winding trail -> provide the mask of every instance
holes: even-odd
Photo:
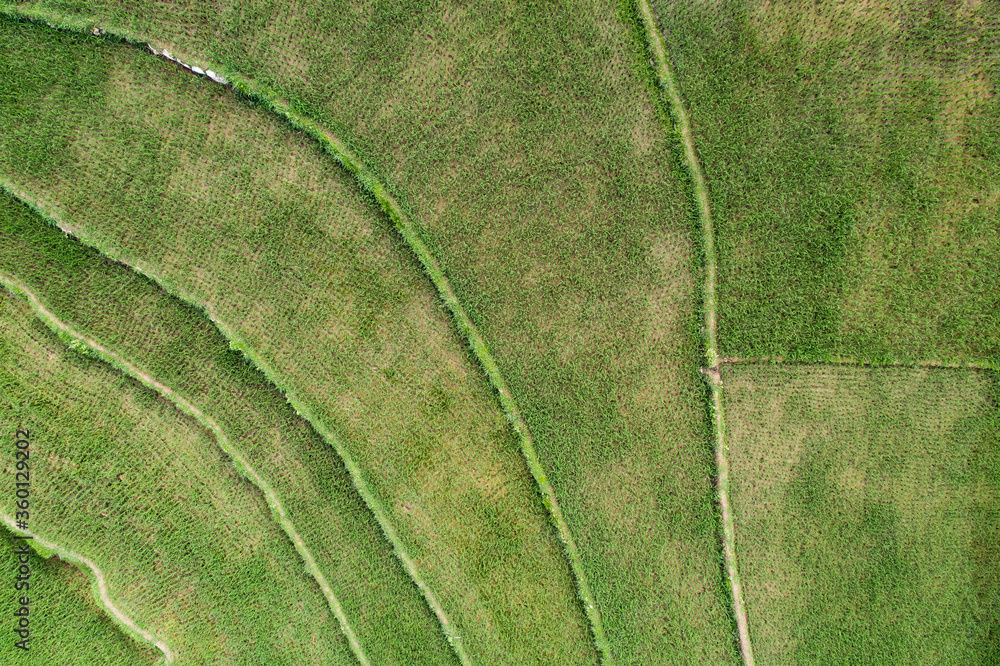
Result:
[[[148,632],[139,627],[136,623],[113,603],[108,594],[107,584],[103,573],[94,562],[83,556],[48,541],[34,534],[30,539],[44,548],[55,553],[62,559],[70,562],[79,567],[85,567],[91,570],[97,580],[99,595],[99,600],[102,606],[124,625],[147,642],[153,645],[164,654],[164,663],[169,664],[173,663],[175,656],[174,652],[162,641],[158,640]],[[0,519],[16,534],[22,531],[16,527],[15,521],[8,515],[0,513]]]
[[[247,462],[245,456],[234,446],[218,423],[170,388],[100,344],[76,331],[60,320],[41,303],[40,299],[22,284],[5,275],[0,274],[0,283],[9,290],[26,297],[40,319],[53,329],[64,333],[79,341],[102,359],[161,394],[212,432],[223,451],[231,458],[240,472],[262,491],[277,521],[291,540],[296,550],[305,563],[308,570],[319,586],[360,664],[366,666],[370,664],[339,602],[302,538],[287,515],[275,491]],[[103,579],[95,567],[91,563],[87,564],[98,573],[99,583],[103,585]]]
[[[173,55],[144,36],[107,26],[98,27],[100,21],[93,17],[65,15],[57,11],[0,3],[0,13],[17,18],[44,22],[54,28],[91,34],[107,34],[148,48],[154,54],[180,64],[196,74],[205,75],[210,71],[212,80],[259,101],[294,127],[318,141],[330,155],[357,179],[362,189],[374,197],[420,262],[497,393],[506,417],[519,437],[520,448],[564,549],[591,632],[603,664],[612,665],[614,660],[596,601],[584,570],[580,552],[536,451],[532,434],[488,346],[456,295],[442,267],[389,187],[336,135],[315,121],[295,111],[278,92],[250,78],[196,56],[175,51]],[[360,493],[373,512],[405,568],[424,595],[461,662],[471,666],[471,661],[439,602],[417,572],[414,563],[406,554],[384,510],[364,482],[359,468],[322,421],[281,383],[274,380],[277,376],[251,349],[241,347],[251,360],[283,392],[294,407],[343,458]],[[49,220],[54,219],[14,191],[9,182],[0,184]],[[226,337],[233,341],[238,338],[208,312],[212,320]],[[135,265],[136,269],[160,284],[145,268]],[[93,246],[89,240],[56,224],[61,228]]]
[[[661,86],[666,94],[670,111],[683,148],[685,161],[692,182],[693,192],[702,226],[702,240],[705,276],[702,294],[704,306],[705,330],[705,360],[708,367],[701,372],[706,375],[710,387],[716,463],[718,499],[722,522],[724,558],[732,597],[733,611],[737,625],[740,650],[745,666],[753,666],[754,662],[737,565],[734,526],[728,500],[729,474],[724,417],[720,396],[721,379],[718,370],[718,353],[716,311],[716,263],[713,226],[706,182],[696,153],[687,113],[670,66],[659,25],[648,0],[638,0],[637,5],[645,25],[647,40],[655,60],[654,68]]]

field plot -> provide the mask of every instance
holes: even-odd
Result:
[[[735,658],[720,579],[711,482],[711,450],[703,423],[703,394],[697,368],[696,232],[684,189],[675,174],[673,148],[638,27],[627,7],[614,2],[574,4],[437,3],[285,5],[271,9],[201,8],[153,3],[46,3],[42,6],[93,15],[106,30],[120,29],[199,66],[219,65],[274,87],[297,108],[326,123],[359,152],[402,199],[443,264],[459,296],[491,346],[533,432],[541,456],[579,546],[618,660],[723,661]]]
[[[85,655],[88,665],[151,664],[163,656],[149,645],[141,645],[124,633],[105,614],[104,610],[95,602],[88,577],[72,565],[53,559],[44,559],[33,551],[29,556],[30,588],[24,592],[29,599],[29,617],[31,636],[28,640],[29,652],[25,653],[13,643],[21,639],[12,633],[13,639],[0,641],[0,659],[5,663],[63,664],[68,665],[82,662],[81,655]],[[0,527],[0,568],[12,577],[22,562],[15,550],[22,547],[23,541],[15,541],[12,533]],[[29,654],[31,662],[25,659]]]
[[[990,664],[1000,658],[1000,475],[1000,383],[995,373],[949,369],[879,369],[800,365],[737,365],[724,368],[723,380],[738,551],[755,656],[760,664]]]
[[[688,106],[714,206],[719,257],[720,344],[722,356],[776,355],[818,359],[840,354],[863,360],[1000,360],[1000,269],[995,259],[1000,248],[1000,72],[995,54],[1000,46],[1000,14],[995,3],[928,1],[842,3],[835,1],[677,3],[664,0],[655,3]]]
[[[350,664],[354,659],[314,580],[307,575],[291,544],[272,520],[261,493],[238,475],[210,436],[166,401],[104,364],[73,351],[34,316],[27,303],[3,290],[0,300],[0,367],[4,389],[0,419],[31,431],[32,533],[95,561],[105,575],[114,605],[176,654],[176,663]],[[2,499],[5,514],[13,516],[13,498]]]
[[[471,364],[420,269],[388,222],[369,209],[351,181],[319,148],[263,110],[250,108],[221,87],[130,47],[62,34],[34,26],[3,23],[3,61],[18,95],[4,89],[0,113],[9,124],[29,119],[37,134],[25,129],[0,154],[0,173],[6,185],[107,255],[139,269],[179,296],[205,310],[235,347],[243,349],[327,439],[356,464],[356,479],[406,552],[413,569],[439,603],[448,628],[473,661],[584,662],[596,658],[567,565],[510,430],[478,368]]]
[[[345,613],[350,630],[358,636],[363,656],[378,664],[448,663],[455,659],[431,611],[391,550],[374,519],[353,486],[342,460],[295,412],[280,393],[232,349],[204,315],[123,266],[117,265],[51,226],[20,203],[0,193],[0,232],[6,240],[0,247],[0,284],[12,281],[33,294],[58,320],[117,354],[144,373],[171,388],[219,425],[251,466],[275,492],[283,508]]]

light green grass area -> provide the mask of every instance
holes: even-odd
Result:
[[[1000,74],[995,56],[1000,39],[1000,14],[995,3],[910,0],[903,2],[751,2],[728,0],[714,3],[656,2],[660,20],[691,114],[696,144],[711,188],[719,257],[720,353],[724,356],[782,356],[815,359],[838,355],[873,361],[1000,359],[1000,269],[995,258],[1000,250],[1000,103],[995,93]]]
[[[305,6],[206,7],[55,3],[44,4],[100,18],[100,25],[155,44],[190,63],[245,75],[277,90],[294,108],[326,124],[360,155],[398,196],[439,259],[458,296],[490,346],[532,432],[544,466],[577,541],[618,661],[731,661],[735,654],[727,615],[712,497],[712,461],[698,361],[697,227],[677,166],[676,147],[649,68],[641,28],[629,3],[599,2],[560,7],[547,3],[497,4],[448,2]]]
[[[28,598],[30,636],[27,653],[15,645],[21,638],[11,631],[0,644],[0,660],[6,664],[48,664],[106,666],[153,664],[163,656],[150,645],[143,645],[129,637],[107,617],[104,610],[95,600],[87,575],[69,564],[54,558],[45,559],[32,550],[27,557],[30,570],[29,587],[20,591],[12,589],[23,557],[15,551],[23,547],[24,541],[14,539],[14,534],[0,526],[0,566],[7,577],[5,594],[9,594],[9,602],[4,601],[10,612],[5,619],[9,627],[14,627],[13,612],[20,610],[19,598]],[[13,464],[3,470],[13,478]],[[14,441],[12,434],[4,439],[8,445]]]
[[[272,520],[260,491],[238,475],[209,434],[163,399],[105,364],[73,351],[35,317],[26,301],[3,290],[0,300],[0,421],[30,432],[31,532],[95,562],[106,578],[111,600],[135,624],[169,647],[179,663],[349,664],[354,661],[336,621],[288,539]],[[4,514],[15,516],[12,492],[0,500]]]
[[[342,460],[294,411],[281,394],[234,349],[202,314],[121,265],[116,265],[45,222],[23,205],[3,193],[0,197],[0,231],[6,240],[0,247],[0,284],[14,282],[31,293],[58,319],[173,390],[222,427],[231,445],[244,456],[250,468],[273,489],[283,509],[344,611],[349,628],[359,637],[362,654],[376,664],[447,663],[454,658],[432,613],[392,552],[390,545],[353,486]]]
[[[950,369],[880,369],[805,365],[740,365],[723,368],[723,395],[727,416],[733,508],[746,604],[755,655],[759,664],[993,664],[1000,658],[1000,460],[1000,380],[994,372]]]
[[[30,126],[0,154],[0,174],[10,188],[102,252],[142,271],[171,292],[204,309],[233,345],[243,350],[350,463],[367,501],[405,554],[404,565],[422,581],[456,642],[473,661],[586,662],[596,658],[567,564],[509,427],[482,374],[457,339],[428,279],[389,222],[367,207],[351,179],[315,143],[266,112],[235,99],[232,93],[131,47],[57,33],[41,27],[3,23],[3,63],[8,72],[0,114],[11,123],[30,119]]]

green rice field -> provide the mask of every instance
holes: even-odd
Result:
[[[738,549],[755,654],[759,663],[990,664],[1000,658],[996,638],[1000,622],[1000,463],[995,455],[1000,429],[997,373],[950,369],[881,369],[803,365],[736,366],[723,372]]]
[[[1,608],[14,607],[15,548],[30,540],[40,598],[32,608],[31,650],[0,640],[3,664],[741,664],[1000,664],[1000,268],[1000,8],[978,0],[760,0],[288,1],[280,3],[39,0],[0,4],[0,430],[6,434],[0,489]],[[16,452],[20,429],[31,429],[31,462]]]
[[[127,268],[114,263],[47,224],[24,205],[7,197],[0,199],[0,231],[16,241],[0,247],[0,281],[29,294],[51,315],[50,324],[63,324],[114,354],[103,359],[133,375],[151,376],[175,392],[174,402],[187,404],[203,413],[202,424],[217,423],[230,451],[246,460],[246,468],[274,491],[268,504],[280,503],[293,532],[302,536],[304,552],[317,560],[319,572],[333,590],[331,596],[344,610],[345,621],[367,656],[381,663],[405,663],[412,660],[446,663],[451,654],[436,621],[356,491],[342,461],[295,412],[282,395],[227,342],[199,311],[187,306]]]
[[[75,663],[80,654],[86,654],[90,664],[112,666],[118,664],[154,664],[159,654],[156,650],[130,638],[106,616],[91,594],[91,582],[86,575],[71,564],[42,558],[29,547],[28,564],[30,571],[29,589],[22,590],[29,601],[29,622],[38,622],[32,630],[49,637],[41,641],[29,638],[31,658],[38,663]],[[14,538],[13,533],[4,530],[0,536],[0,564],[5,572],[17,570],[22,564],[24,546]],[[7,663],[16,663],[23,651],[15,643],[22,640],[19,635],[12,641],[4,641],[0,646],[0,657]],[[12,611],[21,608],[19,603],[12,607]]]
[[[593,650],[566,563],[501,412],[456,339],[413,258],[400,250],[400,239],[312,143],[261,109],[252,109],[208,80],[200,81],[131,47],[76,39],[75,49],[51,49],[69,69],[87,53],[88,76],[108,90],[105,107],[84,93],[74,111],[64,105],[59,114],[78,113],[81,123],[62,125],[68,129],[100,128],[50,139],[45,146],[75,163],[73,181],[34,177],[11,146],[2,168],[7,185],[52,218],[80,225],[79,236],[117,260],[137,268],[209,316],[230,341],[263,370],[341,458],[400,559],[454,643],[477,658],[524,654],[524,660],[583,659]],[[47,50],[42,39],[63,40],[65,35],[12,24],[9,49]],[[119,188],[104,187],[108,174],[135,173],[136,159],[151,165],[142,182],[128,180]],[[150,94],[167,115],[161,127],[148,124],[143,103]],[[24,70],[23,86],[60,86],[54,65],[47,79],[34,78],[43,72]],[[145,157],[119,150],[132,142],[149,147]],[[79,88],[73,82],[62,89],[69,100]],[[200,220],[178,235],[180,220]],[[214,148],[196,160],[192,153],[208,145]],[[165,126],[175,127],[172,140],[160,132]],[[216,125],[206,130],[202,121],[214,116]],[[54,116],[37,124],[56,126]],[[243,156],[234,171],[233,155]]]
[[[722,356],[778,356],[817,360],[845,356],[866,362],[1000,359],[1000,272],[994,259],[1000,249],[1000,106],[994,92],[1000,75],[994,55],[1000,45],[1000,12],[994,3],[897,2],[821,2],[658,3],[659,16],[694,120],[694,133],[712,193],[719,248],[720,343]]]

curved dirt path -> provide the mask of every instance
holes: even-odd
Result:
[[[61,559],[68,561],[80,567],[87,567],[94,575],[98,584],[99,600],[102,606],[123,624],[162,652],[164,656],[164,663],[169,664],[173,663],[175,656],[172,650],[163,642],[158,640],[148,632],[141,628],[112,602],[108,594],[107,584],[103,573],[94,562],[83,556],[34,535],[31,540],[37,543],[44,548],[56,553]],[[21,531],[17,529],[15,521],[5,514],[0,513],[0,518],[15,534]]]
[[[33,9],[0,3],[0,12],[19,18],[45,22],[51,27],[69,31],[111,35],[146,47],[154,54],[180,64],[196,74],[208,76],[213,80],[265,103],[270,110],[316,140],[359,181],[362,188],[374,196],[418,259],[451,313],[458,328],[467,341],[497,394],[506,417],[519,437],[521,450],[565,551],[592,634],[603,664],[613,665],[614,661],[597,604],[584,571],[580,552],[535,449],[533,437],[497,364],[485,341],[460,302],[438,261],[421,237],[416,225],[406,214],[399,202],[386,185],[334,134],[313,120],[294,111],[278,93],[245,76],[188,54],[174,54],[147,41],[148,37],[119,30],[96,27],[99,21],[90,17],[68,16],[50,9]],[[282,384],[274,381],[275,374],[251,350],[243,349],[253,362],[288,397],[289,401],[336,450],[344,460],[360,492],[379,522],[405,568],[425,597],[461,662],[471,666],[471,661],[439,602],[417,572],[414,563],[406,554],[384,511],[364,484],[358,467],[328,429]],[[210,318],[230,341],[236,339],[219,321]],[[15,193],[23,202],[32,203]]]
[[[7,276],[0,274],[0,283],[9,290],[25,296],[40,319],[52,328],[65,333],[79,341],[105,361],[161,394],[212,432],[220,446],[236,465],[264,494],[268,504],[280,525],[305,563],[308,570],[319,586],[349,643],[354,654],[362,666],[370,665],[357,638],[349,624],[346,615],[311,553],[286,513],[275,491],[247,462],[243,454],[233,446],[220,426],[191,403],[171,389],[95,341],[84,336],[59,319],[43,305],[36,295],[23,285]],[[48,547],[40,540],[43,546]]]
[[[708,367],[702,371],[708,379],[712,397],[712,411],[719,504],[722,521],[724,558],[733,602],[733,612],[736,620],[741,654],[745,666],[753,666],[754,662],[737,566],[734,526],[728,500],[729,475],[724,418],[720,396],[721,378],[718,371],[718,355],[715,282],[716,278],[716,262],[711,211],[705,179],[696,153],[687,113],[671,70],[659,25],[648,0],[638,0],[638,8],[645,24],[647,39],[655,59],[654,68],[661,86],[664,90],[674,123],[683,147],[686,165],[692,180],[693,191],[702,225],[702,237],[705,277],[703,288],[705,315],[705,360]]]

